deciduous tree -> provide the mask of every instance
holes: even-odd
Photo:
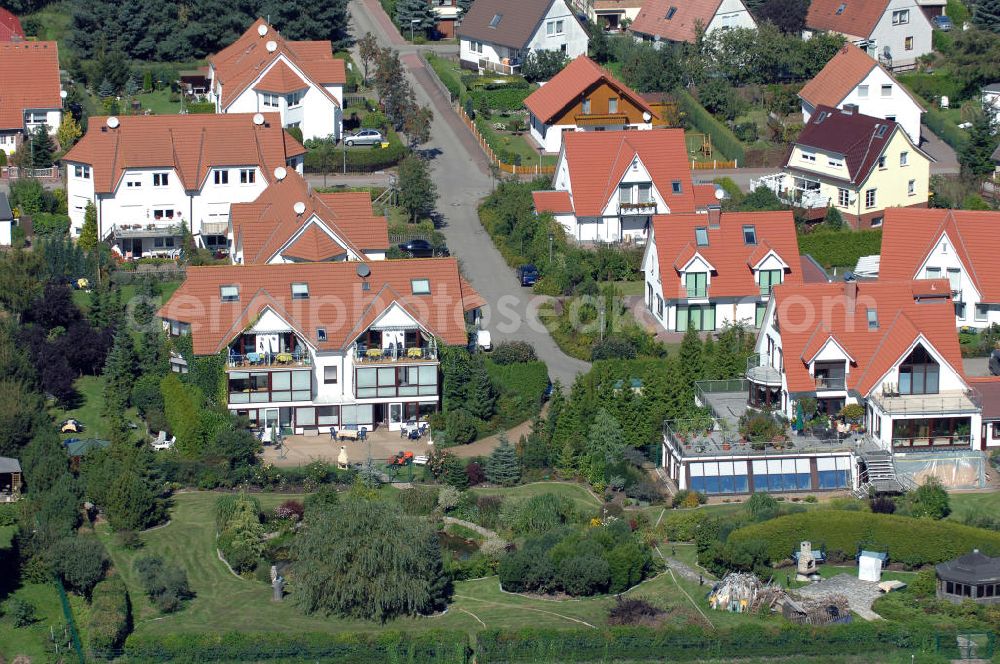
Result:
[[[398,169],[399,204],[408,214],[411,221],[415,222],[422,218],[426,218],[434,211],[438,195],[436,185],[432,179],[427,161],[416,155],[410,154],[400,162]]]

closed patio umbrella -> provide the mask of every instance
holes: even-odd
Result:
[[[801,402],[797,402],[796,411],[796,417],[794,425],[795,429],[800,432],[804,430],[804,415],[803,408]]]

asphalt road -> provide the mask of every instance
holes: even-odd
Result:
[[[532,344],[540,358],[547,363],[551,378],[570,386],[578,374],[588,371],[589,364],[568,356],[559,349],[537,315],[537,307],[546,300],[520,287],[514,275],[479,222],[477,211],[479,202],[491,192],[493,186],[484,155],[469,131],[450,107],[450,102],[440,91],[417,51],[423,48],[400,44],[399,37],[376,0],[352,0],[350,5],[355,35],[359,36],[370,30],[383,45],[391,45],[401,52],[401,60],[412,77],[419,104],[430,106],[434,112],[430,141],[423,148],[431,157],[432,174],[439,191],[438,210],[451,255],[459,257],[463,273],[489,304],[484,310],[485,328],[491,331],[494,344],[502,340],[522,340]]]

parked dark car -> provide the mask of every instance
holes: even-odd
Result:
[[[449,250],[444,246],[435,248],[431,243],[426,240],[420,239],[415,239],[404,243],[399,244],[398,248],[409,256],[417,258],[423,258],[439,256],[450,256]]]
[[[942,15],[931,18],[931,20],[933,27],[943,32],[951,31],[954,25],[950,17]]]
[[[994,376],[1000,376],[1000,350],[995,349],[990,353],[988,364],[990,374]]]
[[[519,282],[522,287],[532,286],[537,282],[539,275],[537,268],[532,264],[526,264],[516,268],[516,275]]]
[[[554,389],[553,383],[549,379],[547,386],[543,392],[542,397],[543,402],[548,401],[551,399]]]

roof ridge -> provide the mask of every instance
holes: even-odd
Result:
[[[896,311],[896,315],[892,322],[886,327],[875,347],[874,351],[871,355],[872,358],[880,357],[881,352],[892,332],[901,321],[904,320],[914,327],[918,335],[921,335],[920,328],[908,317],[902,309]],[[866,367],[859,377],[856,385],[862,385],[869,373],[876,364],[871,361]],[[912,343],[911,339],[907,347]]]
[[[947,209],[942,225],[947,224],[949,220],[954,228],[959,239],[959,243],[961,247],[966,259],[963,263],[967,263],[966,269],[970,273],[975,284],[978,290],[982,293],[983,288],[976,272],[974,263],[967,248],[961,231],[961,227],[954,213],[954,209]],[[953,238],[951,243],[956,244]]]

